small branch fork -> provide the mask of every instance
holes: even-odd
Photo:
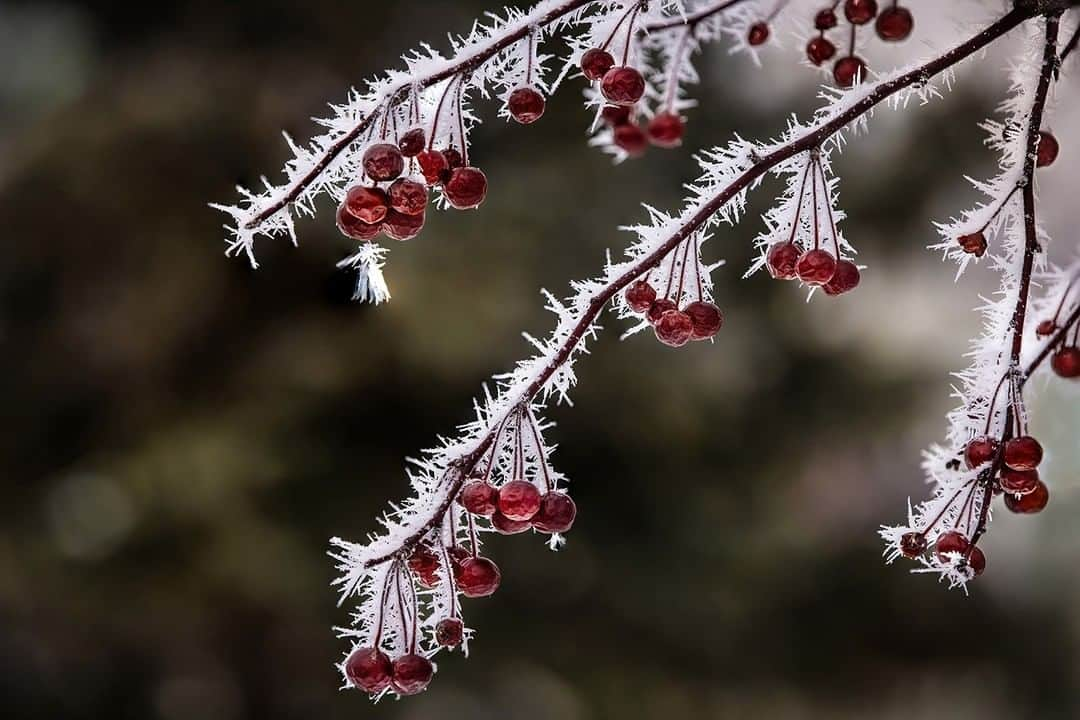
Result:
[[[900,75],[863,87],[862,97],[841,111],[823,117],[818,124],[798,137],[760,157],[737,178],[701,204],[669,237],[651,252],[630,263],[628,269],[593,295],[568,336],[550,355],[547,363],[515,398],[506,398],[504,405],[508,407],[503,417],[489,419],[489,430],[475,441],[473,449],[451,463],[436,489],[444,495],[432,514],[391,551],[365,561],[363,566],[371,568],[408,554],[414,546],[440,525],[469,474],[494,442],[497,429],[505,418],[533,400],[562,366],[568,361],[607,303],[632,282],[660,264],[668,254],[694,233],[704,227],[729,202],[780,163],[818,147],[831,137],[890,97],[911,86],[922,83],[983,49],[1024,22],[1038,15],[1036,9],[1016,7],[974,36],[926,63]],[[1030,275],[1029,271],[1023,294],[1025,307]],[[1022,314],[1018,332],[1022,332]]]

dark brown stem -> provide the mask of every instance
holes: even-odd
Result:
[[[644,29],[647,32],[654,32],[685,26],[693,29],[702,22],[718,14],[747,0],[722,0],[720,1],[683,17],[658,22],[646,25]]]
[[[1063,344],[1070,331],[1080,326],[1080,304],[1078,304],[1057,332],[1048,340],[1043,348],[1029,364],[1025,369],[1020,381],[1021,387],[1059,345]]]

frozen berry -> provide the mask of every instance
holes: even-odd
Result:
[[[752,46],[759,46],[763,44],[768,40],[770,32],[769,27],[765,22],[757,22],[750,26],[747,38],[748,44]]]
[[[838,23],[838,19],[836,13],[831,9],[826,8],[816,13],[815,18],[815,28],[820,31],[825,31],[834,28]]]
[[[966,557],[965,561],[969,569],[972,571],[973,577],[978,577],[984,572],[986,565],[986,558],[984,552],[978,547],[974,547]]]
[[[823,36],[816,36],[809,41],[806,48],[807,57],[813,64],[819,66],[830,59],[835,56],[836,48],[832,42]]]
[[[1019,514],[1032,514],[1040,512],[1047,506],[1049,497],[1048,488],[1040,479],[1032,491],[1026,494],[1018,495],[1007,493],[1004,496],[1005,505],[1011,512]]]
[[[912,559],[921,555],[927,550],[927,541],[923,533],[909,532],[901,536],[899,545],[901,553],[907,558]]]
[[[671,347],[680,347],[689,342],[693,333],[693,322],[688,314],[676,310],[667,310],[654,325],[655,335],[660,342]]]
[[[463,167],[464,163],[463,157],[460,151],[452,147],[442,151],[442,152],[450,170]]]
[[[611,54],[598,48],[592,48],[584,53],[581,60],[581,67],[584,74],[590,81],[595,81],[603,78],[606,73],[614,67],[615,61]]]
[[[490,516],[496,511],[499,492],[494,486],[483,480],[474,480],[465,484],[460,493],[459,502],[468,512],[482,516]]]
[[[1051,366],[1053,370],[1058,376],[1068,379],[1074,379],[1080,376],[1080,348],[1073,346],[1062,347],[1053,354],[1051,360]]]
[[[629,307],[636,312],[642,313],[647,311],[657,296],[656,290],[647,281],[641,280],[637,280],[628,287],[625,295],[625,299]]]
[[[497,509],[491,517],[492,525],[499,534],[506,535],[515,535],[527,531],[531,526],[531,520],[513,520],[508,518]]]
[[[363,155],[363,168],[368,177],[376,181],[385,181],[392,180],[400,176],[404,169],[404,157],[396,145],[385,143],[378,143],[368,148]]]
[[[363,222],[369,224],[377,224],[385,218],[389,205],[389,200],[385,192],[375,187],[354,186],[348,190],[344,203],[349,213]]]
[[[540,493],[534,484],[525,480],[520,479],[510,481],[499,489],[498,510],[509,519],[520,521],[529,521],[536,514],[540,506]]]
[[[833,67],[833,76],[836,83],[839,87],[847,89],[853,87],[867,78],[867,67],[865,62],[860,58],[856,56],[847,56],[838,60]]]
[[[1031,436],[1020,436],[1006,441],[1003,454],[1005,465],[1015,470],[1026,471],[1035,469],[1041,461],[1043,456],[1043,450],[1039,442]]]
[[[336,215],[337,225],[341,233],[350,238],[355,240],[368,241],[372,240],[379,235],[382,227],[378,224],[371,224],[365,223],[350,213],[343,202],[339,207]]]
[[[495,592],[500,583],[501,575],[497,566],[489,559],[482,557],[467,557],[456,566],[455,579],[460,590],[466,597],[476,598],[489,596]]]
[[[424,129],[418,127],[408,131],[398,140],[398,147],[402,155],[409,158],[416,157],[424,151],[426,144],[426,137]]]
[[[416,215],[406,215],[395,210],[391,209],[382,225],[383,232],[390,238],[401,241],[406,241],[416,237],[422,229],[425,222],[425,214],[422,212]]]
[[[1000,486],[1005,493],[1017,495],[1024,495],[1033,492],[1037,487],[1040,481],[1038,472],[1034,470],[1024,471],[1006,469],[1001,472],[999,480]]]
[[[666,298],[661,298],[654,301],[648,308],[646,317],[651,324],[656,325],[660,320],[663,314],[671,310],[677,310],[677,306],[675,302]]]
[[[627,123],[614,128],[613,135],[614,143],[632,157],[636,157],[642,155],[648,147],[648,139],[644,131],[634,123]]]
[[[428,189],[420,183],[404,178],[400,178],[392,183],[388,191],[389,202],[392,209],[405,215],[418,215],[425,213],[428,197]]]
[[[444,618],[437,623],[435,629],[435,640],[440,646],[449,648],[458,646],[462,643],[464,634],[464,626],[462,621],[458,618]]]
[[[375,648],[357,648],[350,654],[345,664],[345,671],[348,678],[354,686],[370,694],[382,692],[390,685],[393,669],[392,663],[387,655]]]
[[[997,453],[999,445],[998,441],[989,437],[984,436],[970,440],[966,446],[964,451],[965,463],[968,469],[974,469],[992,460]]]
[[[437,587],[439,580],[438,572],[440,565],[439,558],[432,549],[425,545],[418,545],[409,558],[408,565],[420,584],[425,587],[430,588]]]
[[[908,38],[913,30],[914,20],[911,12],[906,8],[894,5],[882,11],[876,20],[875,27],[878,36],[885,41],[895,42],[902,41]]]
[[[1047,337],[1053,334],[1058,328],[1056,322],[1053,320],[1044,320],[1039,323],[1036,328],[1036,333],[1038,337]]]
[[[415,653],[410,653],[393,660],[393,671],[391,683],[394,691],[401,695],[414,695],[424,690],[431,681],[434,670],[433,665],[429,659]]]
[[[835,272],[830,280],[824,285],[823,289],[826,294],[832,296],[843,294],[849,292],[859,285],[860,279],[860,272],[857,266],[850,261],[841,259],[836,264]]]
[[[981,230],[973,233],[962,235],[957,238],[957,242],[964,252],[979,257],[983,256],[988,246],[985,235]]]
[[[772,245],[767,254],[767,265],[770,273],[775,279],[790,280],[798,277],[796,268],[801,252],[795,244],[790,242],[783,242]]]
[[[601,111],[601,117],[606,124],[615,127],[629,123],[630,119],[630,108],[616,105],[606,105]]]
[[[849,22],[856,25],[867,24],[877,13],[878,9],[876,0],[845,0],[844,7],[844,13]]]
[[[530,124],[536,122],[544,114],[546,103],[542,94],[532,87],[522,87],[513,91],[508,98],[507,107],[512,117],[520,124]]]
[[[664,148],[673,148],[680,145],[684,134],[685,128],[683,121],[677,114],[670,112],[663,112],[653,117],[649,123],[647,130],[649,138],[654,145]]]
[[[1054,163],[1059,153],[1059,144],[1055,137],[1050,133],[1045,131],[1040,131],[1040,137],[1037,152],[1037,167],[1047,167]]]
[[[482,171],[474,167],[460,167],[452,170],[449,180],[444,184],[444,192],[450,204],[455,208],[461,210],[476,208],[482,203],[486,196],[487,188],[487,179]]]
[[[963,534],[957,531],[950,531],[940,535],[936,542],[935,547],[938,560],[943,563],[950,562],[945,553],[965,553],[969,546],[969,541]]]
[[[443,173],[449,170],[449,165],[445,156],[442,152],[434,150],[429,150],[420,153],[417,157],[418,162],[425,179],[430,186],[442,182],[443,177]]]
[[[704,340],[714,337],[722,327],[723,321],[723,314],[715,304],[699,300],[688,304],[682,311],[691,318],[692,326],[691,340]]]
[[[633,105],[641,99],[645,91],[645,80],[639,71],[632,67],[626,66],[620,66],[612,68],[604,74],[601,85],[601,90],[604,97],[613,104],[626,106]]]
[[[837,265],[835,258],[825,250],[818,249],[806,252],[799,259],[796,266],[796,271],[799,279],[808,284],[815,285],[823,285],[829,282],[835,273]]]
[[[577,510],[574,502],[567,494],[556,491],[546,493],[542,496],[540,509],[537,514],[532,520],[532,525],[538,530],[545,533],[565,533],[571,528],[575,519]]]

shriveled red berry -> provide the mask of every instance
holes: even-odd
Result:
[[[426,135],[423,128],[418,127],[410,130],[403,134],[398,142],[398,147],[404,157],[410,158],[418,156],[425,149],[426,143]]]
[[[1047,167],[1054,163],[1059,153],[1060,148],[1057,139],[1050,133],[1046,131],[1039,131],[1040,138],[1037,150],[1037,167]]]
[[[986,567],[986,558],[984,552],[977,546],[970,551],[965,560],[968,567],[972,572],[973,577],[978,577],[983,573]]]
[[[691,340],[697,341],[712,338],[718,333],[723,324],[723,314],[715,304],[699,300],[688,304],[682,311],[691,318],[692,326]]]
[[[409,558],[408,565],[419,583],[424,587],[433,588],[437,586],[439,582],[438,572],[440,565],[439,557],[431,548],[425,545],[418,545]]]
[[[370,694],[382,692],[390,685],[393,671],[393,667],[390,659],[385,653],[375,648],[366,647],[355,649],[349,656],[345,664],[345,673],[351,683],[356,687]]]
[[[592,48],[584,53],[581,59],[581,68],[585,76],[591,81],[600,80],[610,70],[614,67],[615,61],[611,54],[599,48]]]
[[[973,438],[965,447],[964,453],[965,463],[968,469],[973,469],[993,460],[998,451],[999,444],[997,440],[986,436]]]
[[[601,119],[608,125],[614,127],[626,124],[630,122],[630,107],[614,105],[606,105],[601,111]]]
[[[763,44],[768,40],[770,33],[769,26],[763,21],[752,24],[748,32],[747,41],[750,46],[759,46]]]
[[[1058,330],[1058,327],[1055,321],[1051,319],[1052,320],[1044,320],[1039,323],[1036,328],[1036,333],[1038,337],[1048,337]]]
[[[336,218],[337,226],[342,234],[354,240],[369,241],[377,237],[381,230],[381,225],[365,223],[350,213],[343,202],[337,210]]]
[[[835,273],[837,265],[835,258],[825,250],[818,249],[808,251],[801,256],[796,265],[796,272],[800,280],[810,285],[823,285],[829,282]]]
[[[389,200],[386,193],[376,187],[353,186],[347,192],[344,204],[349,213],[363,222],[369,224],[377,224],[385,218],[389,207]]]
[[[981,258],[987,250],[988,245],[983,231],[978,231],[973,233],[962,235],[957,238],[957,242],[964,252]]]
[[[677,114],[670,112],[663,112],[653,117],[650,121],[647,128],[648,137],[655,146],[666,148],[674,148],[681,144],[685,129],[683,121]]]
[[[394,660],[391,684],[394,691],[401,695],[414,695],[425,690],[432,678],[435,669],[429,659],[415,653],[409,653]]]
[[[376,181],[385,181],[392,180],[400,176],[404,169],[404,157],[396,145],[385,143],[378,143],[370,147],[365,151],[362,161],[365,173],[372,179]]]
[[[614,104],[627,106],[632,105],[639,101],[644,94],[645,88],[644,78],[638,70],[629,66],[618,66],[610,69],[604,74],[601,84],[601,92],[607,101]]]
[[[422,151],[416,158],[426,181],[430,185],[434,185],[441,182],[443,177],[443,173],[449,170],[449,165],[444,153],[436,150]]]
[[[468,557],[461,561],[456,567],[455,579],[460,590],[467,597],[472,598],[485,597],[494,593],[500,584],[501,575],[497,566],[489,559],[482,557]]]
[[[851,88],[867,79],[867,67],[865,61],[856,56],[847,56],[838,60],[833,67],[833,76],[837,85],[842,88]]]
[[[1043,457],[1043,449],[1040,443],[1034,438],[1030,436],[1020,436],[1007,440],[1004,447],[1003,459],[1006,466],[1013,469],[1022,471],[1033,470],[1039,465]]]
[[[1048,487],[1040,479],[1032,491],[1026,494],[1018,495],[1007,493],[1004,496],[1005,505],[1011,512],[1019,514],[1034,514],[1042,511],[1048,503],[1049,497]]]
[[[693,322],[688,314],[675,310],[669,310],[663,314],[654,326],[655,335],[660,342],[671,347],[680,347],[689,342],[693,333]]]
[[[879,14],[875,24],[875,28],[878,35],[882,40],[892,42],[902,41],[908,38],[913,30],[914,22],[913,15],[907,8],[894,5],[885,9]]]
[[[614,143],[632,157],[637,157],[643,154],[648,146],[648,139],[644,131],[638,125],[631,123],[627,123],[615,127],[613,134]]]
[[[390,238],[401,241],[406,241],[416,237],[422,229],[425,222],[425,212],[414,215],[407,215],[391,209],[382,224],[382,230]]]
[[[425,213],[428,197],[428,189],[420,183],[404,178],[400,178],[391,184],[388,191],[389,202],[392,209],[405,215],[418,215]]]
[[[511,480],[499,489],[498,510],[509,519],[519,521],[527,521],[532,519],[538,511],[540,506],[540,493],[534,484],[525,480]]]
[[[808,41],[806,48],[807,58],[815,65],[820,65],[834,57],[836,53],[836,46],[829,40],[823,36],[817,36]]]
[[[468,512],[482,516],[490,516],[496,511],[499,493],[498,489],[484,480],[474,480],[465,484],[460,493],[458,501]]]
[[[491,517],[492,525],[499,534],[506,535],[515,535],[527,531],[531,526],[531,520],[513,520],[507,517],[497,509]]]
[[[827,8],[817,12],[815,16],[815,28],[820,31],[825,31],[834,28],[838,23],[838,19],[836,13],[831,9]]]
[[[1038,472],[1035,470],[1019,471],[1006,468],[1001,473],[999,479],[999,484],[1003,491],[1008,494],[1019,495],[1025,495],[1034,491],[1037,487],[1040,480]]]
[[[536,122],[544,114],[546,103],[542,94],[532,87],[522,87],[513,91],[508,98],[507,105],[509,111],[514,120],[521,124],[530,124]]]
[[[636,312],[646,312],[656,298],[657,294],[655,289],[646,280],[637,280],[628,287],[625,294],[625,299],[629,307]]]
[[[836,263],[835,271],[832,277],[822,288],[827,295],[834,296],[849,292],[858,286],[860,279],[860,272],[857,266],[850,261],[842,259]]]
[[[472,209],[478,207],[486,197],[487,187],[487,179],[482,171],[474,167],[460,167],[452,170],[449,180],[444,184],[444,192],[452,207],[461,210]]]
[[[878,12],[878,8],[876,0],[845,0],[844,7],[844,13],[849,22],[856,25],[861,25],[866,23],[873,19]]]
[[[1051,356],[1051,366],[1053,370],[1058,376],[1068,379],[1074,379],[1080,377],[1080,348],[1073,346],[1061,347]]]
[[[771,245],[766,258],[767,266],[771,275],[776,279],[789,280],[797,278],[798,274],[796,268],[801,252],[795,244],[790,242],[784,242]]]
[[[950,531],[941,535],[937,540],[935,546],[935,550],[938,560],[944,563],[949,561],[946,553],[958,552],[959,553],[965,553],[969,546],[969,541],[963,534],[957,531]]]
[[[673,310],[677,310],[677,306],[675,302],[666,298],[661,298],[654,301],[648,308],[646,317],[650,324],[655,325],[659,322],[664,313]]]
[[[464,626],[462,621],[458,618],[444,618],[437,623],[435,629],[435,640],[440,646],[449,648],[458,646],[462,643],[464,635]]]
[[[901,536],[899,545],[901,553],[909,559],[913,559],[923,554],[927,548],[927,541],[923,533],[909,532]]]
[[[461,152],[455,148],[452,147],[442,151],[448,166],[451,170],[465,166]]]
[[[555,490],[544,494],[541,499],[540,509],[532,521],[532,526],[543,533],[564,533],[570,530],[576,517],[576,503],[566,494]]]

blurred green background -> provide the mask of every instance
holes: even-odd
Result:
[[[1003,54],[966,71],[949,98],[901,116],[885,110],[840,162],[847,234],[869,268],[857,293],[807,304],[797,288],[758,277],[741,282],[761,209],[780,189],[772,182],[757,193],[744,225],[720,230],[707,252],[730,262],[715,275],[728,323],[717,343],[671,351],[642,335],[620,344],[617,320],[580,365],[574,408],[553,409],[558,467],[569,476],[581,514],[563,553],[549,553],[538,537],[495,538],[489,549],[504,571],[503,587],[492,600],[467,602],[466,619],[479,633],[470,659],[441,654],[439,675],[424,696],[372,706],[357,692],[340,693],[334,663],[346,648],[330,629],[348,618],[335,604],[327,537],[363,538],[387,502],[406,492],[402,460],[463,421],[481,381],[530,351],[519,332],[544,333],[551,325],[537,291],[596,273],[606,249],[626,242],[613,228],[643,218],[638,202],[673,208],[696,168],[689,152],[732,136],[767,137],[782,127],[786,112],[814,108],[817,79],[791,48],[766,50],[764,70],[718,46],[706,55],[685,149],[617,167],[584,144],[588,117],[570,80],[535,127],[511,127],[493,118],[475,133],[473,154],[494,188],[477,213],[430,214],[424,234],[394,251],[387,272],[395,300],[378,308],[351,303],[352,278],[333,267],[348,250],[327,212],[300,225],[301,245],[261,242],[259,272],[223,256],[222,217],[205,204],[232,201],[234,184],[276,174],[287,153],[278,130],[306,139],[313,115],[422,39],[443,47],[446,29],[464,30],[488,4],[480,0],[407,3],[187,2],[74,4],[37,0],[0,3],[0,482],[0,713],[5,718],[214,720],[358,718],[1066,718],[1080,715],[1078,389],[1059,383],[1033,388],[1034,427],[1049,449],[1050,507],[1037,518],[998,517],[986,542],[990,568],[966,596],[882,562],[876,527],[903,519],[907,495],[924,496],[919,449],[943,436],[950,380],[979,321],[969,309],[994,285],[983,267],[953,283],[954,269],[923,249],[934,237],[927,219],[948,217],[975,199],[960,173],[985,176],[995,164],[974,126],[1001,98]],[[1067,199],[1075,192],[1068,133],[1077,108],[1063,97],[1058,131],[1066,164],[1045,191],[1049,228],[1075,244]],[[920,32],[903,53],[956,37],[957,27],[914,0]]]

